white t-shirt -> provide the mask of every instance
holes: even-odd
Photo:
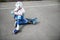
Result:
[[[23,9],[22,7],[19,11],[18,9],[20,8],[16,8],[14,9],[14,13],[15,15],[19,15],[19,16],[23,14],[24,13],[25,13],[24,7]],[[17,12],[17,10],[18,10],[18,11]]]

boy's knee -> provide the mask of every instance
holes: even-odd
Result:
[[[17,21],[18,26],[20,23],[19,18]]]

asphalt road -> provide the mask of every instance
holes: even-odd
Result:
[[[16,35],[12,33],[12,32],[14,28],[14,20],[11,14],[10,13],[12,9],[13,11],[14,7],[14,3],[16,2],[8,2],[0,3],[0,40],[60,40],[60,7],[59,9],[60,4],[58,2],[54,2],[42,1],[33,1],[27,2],[29,1],[24,1],[26,2],[23,2],[25,10],[26,10],[25,17],[30,18],[38,17],[37,18],[39,19],[37,20],[41,22],[36,25],[27,25],[23,26],[22,31],[17,34]]]

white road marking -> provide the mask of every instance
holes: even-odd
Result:
[[[46,5],[41,5],[29,6],[24,6],[24,8],[35,7],[43,7],[54,6],[60,5],[60,4],[50,4]],[[0,8],[1,9],[13,9],[13,6],[12,8],[8,8],[4,7],[6,8]]]
[[[47,4],[49,5],[41,5],[29,6],[23,6],[26,7],[42,7],[51,6],[55,6],[60,4],[49,4],[51,5]]]

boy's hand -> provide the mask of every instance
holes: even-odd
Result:
[[[11,15],[14,15],[14,11],[11,11]]]

